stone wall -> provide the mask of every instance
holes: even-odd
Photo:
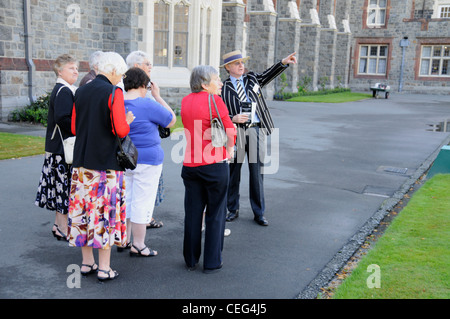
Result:
[[[31,0],[27,1],[3,0],[0,13],[0,120],[7,120],[9,113],[18,107],[23,107],[40,96],[45,94],[53,88],[56,78],[52,68],[54,60],[61,54],[68,53],[76,57],[80,62],[78,83],[85,74],[89,71],[88,60],[91,53],[98,50],[119,52],[124,58],[132,50],[136,50],[139,31],[137,24],[138,0],[124,1],[64,0],[59,1],[51,0]],[[24,4],[28,3],[28,12],[31,28],[28,34],[30,58],[33,63],[30,70],[27,64],[25,48],[26,35],[24,25]],[[30,74],[32,78],[31,99],[29,81]]]

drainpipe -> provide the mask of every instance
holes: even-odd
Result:
[[[28,94],[30,102],[31,103],[35,102],[35,99],[33,95],[33,73],[35,66],[31,56],[30,40],[31,22],[31,17],[30,0],[23,0],[24,23],[24,30],[25,58],[28,69]]]
[[[400,42],[400,46],[402,49],[402,59],[400,72],[399,87],[398,92],[400,92],[402,91],[403,83],[403,78],[405,59],[405,53],[406,47],[410,46],[409,45],[409,41],[407,36],[405,36]]]

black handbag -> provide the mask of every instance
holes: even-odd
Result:
[[[158,125],[159,136],[162,138],[166,138],[170,136],[171,130],[170,132],[170,128],[166,128],[161,126],[162,125]]]
[[[118,163],[122,168],[127,169],[133,170],[136,168],[137,164],[138,153],[137,149],[129,136],[129,135],[121,139],[118,136],[114,125],[113,112],[113,103],[115,94],[116,86],[113,87],[111,102],[111,109],[112,121],[114,130],[119,146],[119,150],[117,153],[117,159]]]

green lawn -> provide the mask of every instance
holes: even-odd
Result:
[[[7,133],[0,132],[0,160],[13,158],[17,158],[35,155],[44,154],[45,152],[45,138],[41,137],[30,136],[17,134]],[[171,129],[172,131],[181,130],[183,129],[183,125],[180,116],[177,116],[177,121],[175,125]]]
[[[16,158],[35,155],[44,154],[45,138],[39,137],[0,132],[0,160],[12,158]]]
[[[292,102],[307,102],[328,103],[339,103],[355,101],[363,99],[372,98],[371,94],[362,93],[344,92],[338,93],[333,93],[321,95],[299,96],[286,100]]]
[[[375,245],[359,263],[355,270],[343,282],[336,290],[333,296],[334,299],[444,299],[450,298],[450,185],[450,174],[436,175],[425,183],[412,197],[408,204],[398,215]],[[380,284],[378,289],[376,283]]]

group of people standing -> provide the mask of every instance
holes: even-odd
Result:
[[[53,65],[57,80],[50,97],[45,147],[45,156],[35,204],[56,212],[52,233],[57,239],[68,241],[70,246],[82,247],[81,274],[86,275],[96,273],[99,281],[114,280],[120,274],[110,266],[111,247],[117,245],[119,252],[129,248],[131,256],[144,257],[156,256],[158,252],[146,246],[145,239],[147,227],[161,227],[163,223],[154,221],[153,209],[162,199],[162,170],[164,155],[158,128],[170,128],[176,123],[176,116],[170,106],[161,98],[158,85],[150,80],[151,65],[148,55],[141,51],[134,51],[125,60],[116,52],[94,52],[90,62],[91,71],[81,80],[79,89],[74,86],[78,76],[78,61],[68,54],[58,57]],[[232,221],[239,216],[239,193],[240,171],[245,153],[252,155],[250,147],[262,145],[258,142],[273,130],[273,123],[260,89],[285,70],[288,65],[296,62],[295,53],[290,55],[261,74],[245,71],[244,64],[246,59],[238,50],[224,56],[224,67],[231,76],[222,84],[218,71],[210,66],[197,66],[192,71],[190,79],[191,93],[182,100],[181,113],[187,144],[181,175],[185,188],[184,206],[185,214],[183,253],[188,270],[195,270],[200,260],[202,232],[205,227],[203,271],[207,274],[222,269],[222,254],[225,228],[225,221]],[[261,169],[264,160],[258,155],[255,161],[249,159],[250,183],[250,198],[255,220],[259,225],[267,226],[268,222],[264,217],[263,179]],[[138,150],[138,164],[134,170],[126,170],[117,163],[118,139],[129,135]],[[227,137],[226,147],[211,147],[211,118],[221,118]],[[76,135],[73,163],[66,163],[62,140]],[[250,117],[244,115],[240,106],[244,100],[254,107]],[[93,248],[98,249],[98,265],[94,257]],[[242,79],[243,95],[238,83]]]

